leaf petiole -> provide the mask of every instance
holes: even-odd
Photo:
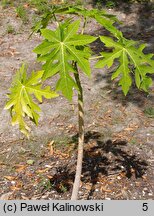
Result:
[[[87,17],[84,17],[84,21],[81,33],[83,36],[84,32],[87,22]]]
[[[103,58],[103,56],[93,56],[95,57],[90,57],[89,60],[93,60]]]

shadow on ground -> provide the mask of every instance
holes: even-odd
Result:
[[[137,178],[141,178],[144,174],[147,169],[148,165],[145,161],[140,159],[136,154],[132,154],[128,151],[127,146],[127,141],[118,141],[114,142],[111,140],[104,142],[102,139],[102,134],[98,132],[94,132],[88,131],[85,136],[85,144],[83,164],[82,173],[82,183],[92,183],[92,188],[90,192],[89,191],[89,196],[92,196],[94,189],[95,184],[99,181],[99,177],[104,176],[116,175],[116,174],[121,172],[125,173],[126,178],[131,178],[133,174]],[[51,180],[52,188],[58,192],[58,193],[62,193],[71,189],[72,187],[72,183],[74,179],[75,173],[76,160],[74,160],[73,165],[71,161],[66,166],[62,166],[57,168],[57,172]],[[78,135],[72,137],[72,142],[77,142]],[[93,145],[89,146],[89,143],[93,143]]]
[[[123,12],[127,14],[129,14],[131,10],[131,8],[134,3],[134,2],[142,6],[147,7],[149,6],[151,10],[152,9],[151,7],[153,4],[154,3],[150,0],[135,0],[137,1],[129,0],[110,0],[112,1],[104,0],[91,0],[92,6],[95,7],[99,8],[101,9],[102,7],[111,8],[109,9],[114,8]]]
[[[112,100],[117,102],[115,103],[120,103],[124,106],[127,106],[130,102],[142,109],[144,110],[145,107],[147,103],[148,100],[150,107],[150,103],[152,107],[154,105],[153,103],[154,99],[154,95],[152,92],[152,88],[149,92],[149,93],[144,92],[138,89],[137,88],[135,84],[134,78],[132,76],[133,83],[126,97],[123,93],[122,91],[120,86],[119,88],[117,81],[115,81],[111,80],[112,72],[112,71],[110,68],[106,73],[106,74],[97,73],[95,76],[95,84],[99,84],[104,78],[106,82],[106,84],[104,87],[100,87],[100,94],[104,95],[107,94],[109,99],[110,97],[111,99]],[[154,75],[149,76],[153,79],[154,79]]]
[[[116,1],[112,0],[113,2],[117,2],[112,13],[114,14],[114,10],[116,16],[123,17],[121,13],[125,14],[125,22],[122,21],[122,25],[116,24],[117,28],[119,28],[127,39],[132,39],[137,41],[141,41],[145,43],[149,43],[149,45],[147,49],[145,49],[145,53],[154,52],[154,37],[153,39],[154,31],[154,24],[153,26],[154,20],[154,15],[153,17],[154,11],[154,2],[146,1],[141,2],[143,3],[137,4],[133,3],[133,4],[128,1],[130,0],[124,1]],[[93,33],[93,34],[97,34],[99,31],[99,35],[110,35],[110,33],[106,30],[104,28],[100,28],[100,29]],[[101,50],[103,45],[100,46],[99,40],[97,40],[94,45],[95,45],[94,51],[98,53],[103,50]],[[97,0],[93,2],[93,6],[96,6]],[[102,7],[105,3],[105,1],[100,1],[102,5]]]

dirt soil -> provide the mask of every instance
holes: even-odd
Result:
[[[3,109],[5,104],[12,77],[21,64],[21,62],[27,62],[29,66],[29,71],[40,69],[41,65],[36,62],[36,56],[32,51],[36,45],[41,42],[41,37],[35,33],[29,40],[28,37],[31,31],[31,23],[23,24],[20,18],[16,16],[15,7],[5,9],[0,9],[0,99],[0,199],[70,199],[75,172],[77,149],[78,128],[77,121],[77,97],[76,92],[71,105],[65,98],[61,97],[51,100],[45,100],[40,104],[42,111],[38,127],[32,125],[32,130],[30,139],[28,140],[19,132],[18,127],[12,127],[10,123],[11,120],[8,111]],[[95,62],[92,61],[92,77],[89,81],[84,75],[81,75],[82,83],[84,88],[85,106],[85,127],[86,131],[83,167],[81,185],[79,193],[79,199],[104,199],[108,200],[113,199],[137,199],[141,200],[154,198],[154,177],[153,173],[154,161],[154,125],[153,116],[147,112],[154,104],[154,88],[152,87],[148,95],[140,91],[133,87],[127,97],[124,97],[120,89],[115,82],[110,81],[111,71],[94,69]],[[116,14],[123,23],[119,27],[127,38],[137,39],[147,43],[149,45],[145,52],[154,52],[154,32],[152,6],[146,6],[138,4],[126,4],[118,8],[112,9],[107,9],[110,14]],[[89,21],[86,31],[92,34],[106,34],[106,31],[96,24],[94,21]],[[92,49],[98,52],[103,49],[98,42],[92,45]],[[12,25],[14,28],[14,33],[8,33],[8,25]],[[51,80],[51,86],[54,86],[55,78]],[[35,11],[29,11],[30,17]]]

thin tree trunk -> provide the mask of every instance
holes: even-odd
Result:
[[[78,71],[76,63],[74,63],[74,68],[76,69],[77,73],[74,74],[75,78],[78,88],[78,117],[79,131],[78,148],[78,153],[77,162],[76,171],[75,180],[73,185],[73,189],[72,193],[71,200],[77,200],[78,198],[78,194],[80,186],[81,175],[82,169],[83,155],[84,137],[84,117],[83,100],[83,92]]]

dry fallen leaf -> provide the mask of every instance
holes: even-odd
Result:
[[[49,150],[49,154],[52,155],[54,154],[53,143],[54,145],[54,140],[53,140],[48,144]]]
[[[142,176],[142,179],[146,181],[147,181],[147,176]]]
[[[107,189],[105,188],[107,187],[101,186],[100,191],[103,192],[103,191],[106,192],[111,193],[112,191],[113,190]]]
[[[130,128],[125,128],[124,131],[134,131],[136,129],[132,128],[128,127]]]
[[[15,176],[4,176],[4,178],[10,181],[12,181],[18,178]]]
[[[141,182],[135,182],[136,187],[140,187],[141,186]]]
[[[53,176],[47,175],[48,178],[51,179],[53,178]]]
[[[126,177],[126,172],[121,172],[120,175],[122,177]]]
[[[55,152],[56,156],[57,156],[62,159],[64,158],[68,158],[69,156],[68,152],[66,155],[66,153],[62,153],[60,150],[56,150]]]
[[[51,168],[44,168],[46,169],[41,169],[36,171],[36,173],[44,173],[50,169]]]
[[[88,191],[92,189],[92,184],[87,184],[89,183],[85,184],[84,186]]]
[[[16,184],[11,186],[10,187],[11,190],[20,190],[22,188],[23,184],[20,180],[19,182],[16,182]]]
[[[29,8],[30,5],[27,3],[22,6],[26,9]]]
[[[24,171],[27,166],[28,165],[16,165],[14,166],[16,171],[17,173],[18,171],[18,173],[23,171],[23,169]]]
[[[9,193],[2,194],[2,197],[1,195],[0,200],[9,200],[9,199],[13,192],[7,192]]]

